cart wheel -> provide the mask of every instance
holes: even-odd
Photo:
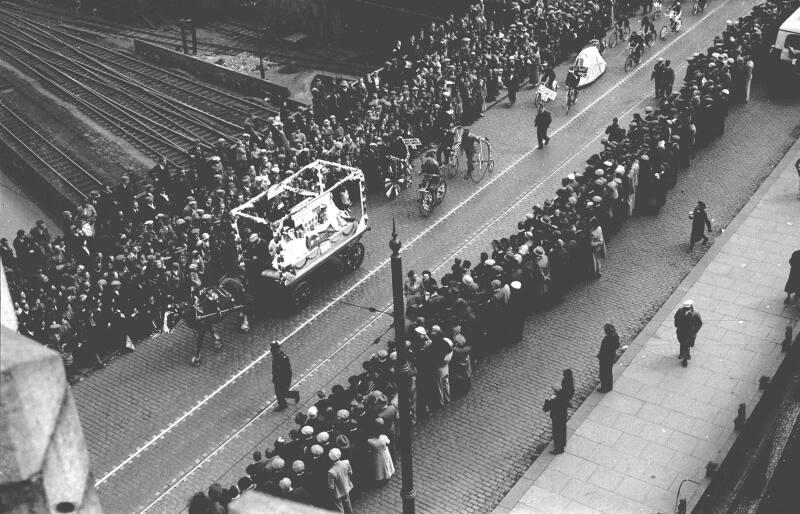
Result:
[[[433,196],[430,191],[426,191],[423,195],[420,201],[419,210],[420,214],[424,217],[428,217],[431,213],[433,208]]]
[[[292,288],[291,295],[291,305],[295,313],[303,309],[310,303],[311,291],[310,285],[306,282],[301,282]]]
[[[659,32],[659,36],[661,40],[664,40],[666,37],[669,31],[669,29],[668,25],[664,25],[660,30]]]
[[[362,265],[365,253],[365,248],[363,244],[359,242],[356,242],[348,248],[347,253],[347,258],[346,260],[348,271],[354,271]]]
[[[650,49],[655,43],[655,34],[651,31],[649,31],[645,39],[646,39],[646,44]]]

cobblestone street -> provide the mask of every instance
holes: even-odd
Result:
[[[553,142],[543,151],[534,151],[532,93],[525,88],[513,109],[501,102],[474,126],[474,132],[490,137],[497,162],[494,173],[477,186],[461,179],[452,179],[444,205],[429,219],[420,219],[413,189],[391,204],[371,194],[370,219],[373,230],[364,237],[368,252],[362,269],[347,277],[332,276],[315,290],[316,297],[306,311],[291,318],[262,321],[246,336],[237,332],[231,319],[224,330],[225,349],[219,354],[207,350],[202,368],[187,365],[195,339],[187,327],[147,342],[74,388],[103,505],[107,512],[177,512],[185,508],[188,496],[215,481],[231,485],[241,476],[253,450],[262,450],[294,427],[294,413],[311,405],[316,390],[343,382],[361,368],[361,362],[383,346],[371,343],[385,332],[392,319],[336,300],[383,309],[390,299],[387,246],[393,217],[404,245],[404,269],[431,269],[439,276],[455,254],[475,261],[492,239],[508,235],[530,206],[551,197],[564,175],[579,168],[599,146],[599,135],[615,115],[624,125],[652,99],[650,68],[658,55],[682,64],[687,56],[706,46],[725,24],[751,7],[752,2],[732,0],[715,3],[707,15],[688,19],[683,34],[650,48],[641,67],[624,75],[618,48],[605,53],[610,64],[604,78],[582,92],[572,116],[565,117],[562,102],[554,106]],[[602,278],[576,285],[559,306],[528,317],[522,342],[490,355],[475,373],[471,393],[421,422],[414,430],[414,467],[419,512],[485,512],[494,508],[550,440],[549,419],[540,407],[552,384],[566,367],[575,372],[577,406],[597,384],[596,354],[604,322],[614,322],[625,345],[635,337],[703,255],[703,247],[686,254],[690,225],[687,214],[701,198],[707,203],[715,231],[725,228],[800,134],[800,110],[796,104],[772,99],[757,82],[750,103],[732,107],[724,136],[699,152],[689,169],[682,172],[659,215],[633,217],[611,241]],[[267,343],[274,339],[284,340],[304,402],[283,413],[258,412],[273,401]],[[361,494],[353,504],[358,512],[399,512],[399,473],[386,487]]]

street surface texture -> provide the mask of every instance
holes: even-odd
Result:
[[[103,505],[107,512],[136,512],[150,506],[153,513],[182,511],[190,495],[217,480],[228,486],[241,476],[250,452],[262,450],[290,430],[295,410],[258,412],[273,403],[268,346],[272,339],[282,340],[292,361],[305,409],[318,389],[342,382],[360,369],[360,363],[383,346],[371,344],[392,322],[388,316],[369,312],[350,304],[387,308],[391,296],[387,260],[392,217],[397,221],[406,269],[446,269],[455,254],[475,261],[493,238],[508,235],[530,206],[551,196],[565,174],[582,168],[585,159],[599,147],[599,135],[615,115],[625,124],[652,99],[651,69],[657,55],[672,59],[676,66],[692,53],[706,47],[728,19],[744,14],[753,3],[731,0],[715,3],[707,17],[687,17],[680,41],[672,35],[649,50],[640,69],[624,75],[620,47],[605,52],[610,67],[599,81],[583,91],[569,117],[564,116],[562,97],[554,107],[553,140],[544,151],[535,151],[531,90],[523,91],[512,109],[501,102],[473,127],[475,132],[492,140],[496,171],[477,186],[459,178],[450,181],[447,199],[431,218],[420,219],[413,188],[398,200],[386,204],[373,195],[370,217],[373,230],[365,236],[367,254],[362,268],[350,276],[329,275],[315,290],[315,299],[305,311],[290,318],[261,321],[246,336],[237,332],[232,318],[224,326],[225,349],[218,354],[207,348],[201,368],[189,367],[195,336],[185,327],[146,343],[74,388]],[[420,512],[484,512],[496,506],[549,440],[549,422],[540,407],[550,385],[567,366],[575,371],[578,400],[585,397],[595,384],[595,355],[605,321],[615,322],[624,340],[632,340],[704,253],[702,248],[687,256],[685,249],[689,232],[687,214],[700,197],[707,202],[717,230],[731,220],[798,134],[797,105],[770,100],[762,88],[755,86],[753,102],[732,109],[725,136],[700,152],[689,170],[683,173],[660,216],[632,218],[609,244],[610,256],[602,279],[576,286],[560,306],[529,318],[522,344],[496,352],[479,366],[470,395],[424,421],[414,431],[415,474]],[[387,512],[400,510],[398,475],[383,489],[364,493],[355,503],[360,512]]]
[[[571,419],[565,453],[554,457],[547,453],[538,458],[495,510],[495,514],[607,513],[614,514],[673,511],[678,497],[687,501],[686,511],[690,513],[710,482],[705,473],[708,462],[722,463],[738,436],[733,421],[741,403],[750,416],[763,392],[759,387],[760,377],[773,377],[786,355],[781,349],[787,323],[796,334],[800,317],[800,302],[784,303],[784,285],[789,273],[788,259],[800,246],[800,199],[795,161],[800,155],[799,139],[724,234],[665,304],[618,364],[612,393],[593,393]],[[673,315],[686,299],[693,300],[704,322],[687,368],[680,366]],[[779,450],[778,441],[772,441],[773,453]]]

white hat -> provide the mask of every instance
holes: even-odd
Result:
[[[341,452],[338,448],[334,448],[329,451],[329,457],[332,462],[337,462],[341,457]]]
[[[683,302],[683,306],[686,307],[691,307],[694,305],[694,301],[692,300],[687,300]]]
[[[512,289],[519,290],[521,289],[521,282],[519,281],[513,281],[509,284]]]

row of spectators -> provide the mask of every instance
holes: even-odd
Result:
[[[166,314],[175,303],[190,301],[193,293],[224,275],[271,268],[282,234],[246,226],[238,234],[232,230],[229,211],[318,158],[362,167],[374,187],[390,164],[389,156],[407,157],[403,136],[417,136],[430,143],[454,123],[466,123],[483,110],[485,101],[496,97],[504,84],[520,84],[526,76],[534,79],[543,63],[553,64],[567,50],[591,37],[586,28],[600,26],[609,9],[590,2],[539,4],[522,9],[515,1],[476,1],[462,18],[453,16],[397,44],[385,69],[353,84],[341,83],[324,92],[314,90],[314,109],[292,114],[283,108],[279,117],[263,120],[247,117],[244,134],[232,145],[224,138],[211,145],[198,141],[187,153],[189,167],[175,170],[163,157],[149,173],[150,183],[138,192],[126,176],[118,187],[93,191],[78,209],[64,213],[62,236],[51,237],[47,226],[19,232],[13,242],[0,244],[22,332],[63,352],[66,362],[80,368],[103,364],[103,355],[164,329]],[[260,207],[268,218],[278,218],[292,201],[288,192]]]
[[[676,183],[678,171],[689,165],[695,150],[723,133],[728,107],[733,98],[744,102],[746,82],[735,80],[738,65],[751,59],[760,63],[763,37],[773,31],[799,4],[798,0],[782,0],[756,6],[750,15],[730,23],[704,54],[697,53],[689,59],[684,83],[680,91],[660,100],[658,106],[635,115],[626,129],[615,119],[607,128],[602,150],[588,158],[586,168],[567,175],[553,198],[533,207],[510,236],[492,242],[492,251],[483,253],[476,264],[458,258],[439,282],[426,270],[420,276],[411,270],[404,285],[407,302],[407,342],[412,372],[410,421],[446,406],[456,396],[468,393],[474,363],[501,345],[521,340],[524,320],[531,310],[560,300],[563,293],[575,279],[599,275],[606,242],[626,218],[641,210],[656,209],[665,201],[667,190]],[[347,511],[350,495],[392,476],[397,419],[397,346],[392,343],[363,363],[363,373],[349,377],[347,388],[336,385],[329,395],[320,391],[316,404],[294,418],[299,427],[255,457],[238,483],[225,490],[218,484],[192,498],[190,512],[221,512],[245,490],[252,489],[323,507]],[[344,466],[353,483],[342,490],[339,479]]]

